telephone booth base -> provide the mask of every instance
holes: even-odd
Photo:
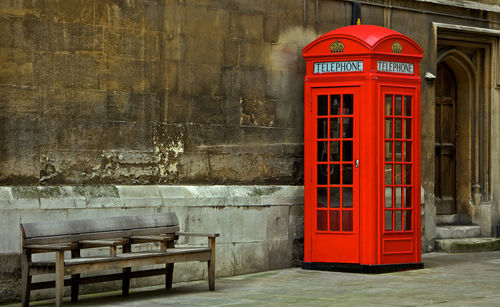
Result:
[[[304,262],[302,265],[302,268],[308,270],[317,270],[328,271],[345,272],[371,274],[391,273],[393,272],[411,270],[419,269],[423,269],[424,265],[422,262],[418,263],[404,263],[394,264],[372,265],[366,265],[347,263],[328,263],[316,262],[308,263]]]

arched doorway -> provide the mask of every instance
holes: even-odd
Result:
[[[436,214],[441,215],[455,215],[452,223],[467,224],[472,222],[475,208],[471,205],[472,197],[472,185],[477,181],[475,173],[477,157],[474,144],[477,139],[475,135],[477,122],[476,115],[478,107],[476,93],[477,84],[475,66],[467,54],[455,48],[443,49],[438,58],[435,92],[435,184],[435,196]]]
[[[434,188],[435,200],[437,214],[454,214],[457,212],[456,199],[456,156],[457,116],[456,104],[457,100],[457,85],[456,80],[452,71],[448,66],[443,63],[439,63],[437,67],[437,74],[435,92],[435,184]]]

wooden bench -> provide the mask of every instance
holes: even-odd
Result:
[[[184,233],[179,231],[179,225],[175,212],[150,216],[130,216],[99,219],[71,220],[57,222],[35,223],[21,223],[23,252],[22,257],[22,306],[29,306],[30,291],[38,289],[55,288],[56,306],[62,306],[64,294],[64,286],[71,286],[71,301],[78,301],[79,285],[103,281],[122,280],[122,294],[127,295],[129,291],[130,278],[160,275],[165,275],[165,287],[169,290],[172,286],[174,262],[197,261],[208,261],[208,281],[211,292],[215,289],[215,239],[220,234]],[[202,236],[208,238],[208,247],[175,248],[174,241],[180,236]],[[109,249],[109,254],[94,256],[82,256],[81,250],[97,247]],[[32,261],[32,255],[36,253],[49,253],[55,253],[55,261]],[[131,246],[141,243],[155,243],[161,247],[148,251],[134,251]],[[32,276],[39,274],[54,274],[56,280],[33,283]],[[122,273],[106,274],[92,276],[80,277],[80,273],[96,272],[121,268]],[[131,268],[159,264],[166,265],[160,268],[132,271]],[[65,251],[72,256],[65,259]],[[65,279],[65,275],[71,275],[70,279]]]

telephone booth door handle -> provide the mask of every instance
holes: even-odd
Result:
[[[356,159],[355,163],[355,167],[358,168],[359,164],[359,159]]]

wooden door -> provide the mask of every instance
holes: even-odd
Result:
[[[445,64],[438,64],[435,92],[435,187],[434,191],[437,214],[452,214],[456,213],[456,114],[456,96],[457,90],[455,78],[451,70]],[[421,125],[425,125],[425,118]]]

